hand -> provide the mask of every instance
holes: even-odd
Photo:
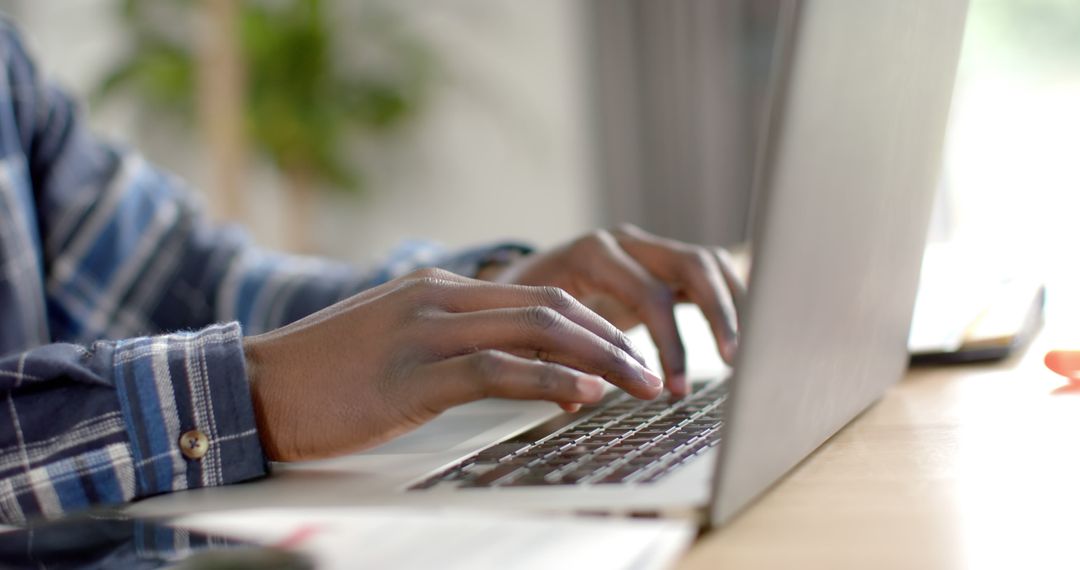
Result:
[[[724,250],[695,246],[651,235],[633,226],[624,226],[617,230],[595,232],[554,250],[525,257],[486,277],[501,283],[556,286],[566,291],[624,330],[640,322],[644,323],[658,349],[668,389],[676,396],[685,395],[688,389],[685,373],[685,352],[675,321],[673,309],[676,302],[691,301],[701,308],[712,329],[720,354],[728,364],[732,362],[737,346],[737,320],[735,307],[740,303],[744,290]]]
[[[1080,351],[1054,350],[1047,353],[1044,361],[1047,367],[1053,371],[1067,378],[1073,382],[1080,382]]]
[[[622,332],[558,288],[492,284],[437,270],[422,270],[362,293],[280,329],[243,341],[257,422],[264,449],[271,460],[305,460],[337,455],[370,447],[415,428],[453,406],[488,397],[551,400],[570,410],[601,399],[605,380],[640,398],[653,399],[662,392],[662,380],[644,367],[643,361]]]

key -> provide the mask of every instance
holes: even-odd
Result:
[[[521,466],[512,464],[502,464],[489,471],[479,476],[472,481],[469,486],[488,486],[508,477],[518,471],[522,470]]]
[[[620,483],[639,471],[639,467],[630,465],[626,465],[617,469],[608,475],[602,478],[599,483],[603,484]]]
[[[476,457],[477,462],[494,462],[530,445],[524,441],[519,443],[501,443],[492,446],[479,452]]]
[[[561,485],[562,484],[566,484],[561,479],[553,481],[543,478],[545,477],[529,474],[524,476],[520,477],[500,486],[514,487],[525,486]]]

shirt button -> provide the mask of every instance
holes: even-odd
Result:
[[[205,434],[198,430],[191,430],[181,435],[179,442],[180,449],[184,456],[190,459],[197,460],[202,458],[208,450],[209,446],[209,441]]]

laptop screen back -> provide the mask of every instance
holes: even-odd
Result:
[[[934,189],[937,183],[950,102],[967,10],[967,0],[807,0],[785,4],[767,128],[759,159],[749,296],[740,316],[744,326],[729,399],[711,515],[713,524],[725,522],[878,398],[902,375],[907,359],[906,342]]]

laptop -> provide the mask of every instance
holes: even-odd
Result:
[[[740,309],[741,343],[732,373],[697,379],[692,395],[680,400],[639,401],[614,390],[599,404],[573,414],[557,413],[550,403],[490,400],[456,408],[411,434],[368,452],[327,461],[274,466],[274,476],[248,484],[168,495],[133,505],[133,512],[152,515],[259,506],[413,505],[686,517],[714,526],[728,521],[877,399],[902,376],[907,360],[907,338],[967,11],[967,0],[784,0],[767,116],[756,168],[748,297]],[[693,338],[686,342],[711,343],[711,338]]]

